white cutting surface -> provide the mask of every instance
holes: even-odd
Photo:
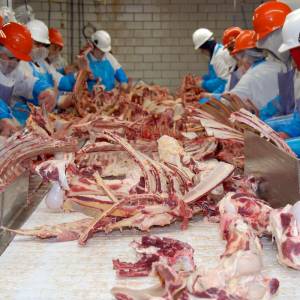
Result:
[[[134,238],[142,235],[136,230],[127,230],[122,233],[116,232],[109,235],[99,234],[90,240],[85,247],[79,247],[76,241],[57,243],[39,240],[28,237],[17,236],[6,250],[0,257],[0,300],[57,300],[61,299],[76,300],[110,300],[114,299],[110,293],[110,289],[117,283],[139,288],[152,283],[154,279],[143,279],[124,280],[116,279],[115,273],[112,267],[112,258],[118,258],[125,260],[135,259],[134,251],[128,245]],[[195,259],[198,266],[203,265],[210,268],[215,265],[218,257],[224,249],[224,244],[219,237],[217,224],[204,223],[200,218],[192,222],[187,231],[181,231],[178,224],[163,228],[157,228],[151,232],[156,235],[172,237],[191,244],[195,250]],[[280,280],[280,290],[275,300],[295,300],[300,299],[300,272],[285,268],[278,264],[276,258],[276,250],[270,241],[264,240],[264,257],[265,273]],[[23,227],[30,228],[44,224],[55,224],[80,219],[83,215],[76,213],[70,214],[50,213],[42,203]]]

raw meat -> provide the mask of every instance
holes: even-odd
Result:
[[[290,205],[285,206],[284,208],[271,210],[270,218],[270,222],[271,230],[276,242],[278,251],[278,259],[281,264],[285,265],[294,269],[300,270],[300,229],[299,206],[300,202],[297,202],[294,206]]]
[[[135,263],[127,263],[116,260],[113,261],[114,268],[119,276],[125,277],[148,276],[152,268],[152,264],[155,262],[159,262],[170,266],[177,272],[186,274],[195,270],[195,265],[193,257],[194,251],[190,245],[170,238],[161,238],[154,236],[143,236],[140,241],[131,242],[131,245],[136,251],[140,259]]]

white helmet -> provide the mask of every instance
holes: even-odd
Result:
[[[109,52],[111,49],[111,38],[108,32],[102,30],[98,30],[100,31],[97,31],[91,36],[91,40],[95,46],[99,49],[104,52]]]
[[[300,9],[296,9],[298,10],[293,11],[286,16],[285,22],[282,29],[282,36],[283,42],[281,46],[279,48],[279,52],[284,52],[289,50],[300,46]]]
[[[29,22],[26,25],[31,34],[32,39],[37,42],[39,42],[45,44],[50,44],[49,36],[49,32],[48,28],[45,23],[39,20],[33,20]]]
[[[213,32],[205,28],[199,28],[193,33],[193,37],[192,35],[195,50],[196,50],[200,47],[206,42],[213,36]]]

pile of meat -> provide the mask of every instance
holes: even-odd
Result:
[[[169,239],[145,238],[133,245],[141,254],[141,258],[135,265],[116,261],[114,265],[120,276],[147,275],[151,272],[157,273],[165,285],[141,293],[154,294],[157,299],[188,299],[188,293],[200,298],[223,299],[268,299],[277,291],[278,281],[266,278],[261,273],[261,247],[258,238],[263,235],[274,236],[278,247],[280,263],[299,269],[300,251],[299,206],[273,210],[255,195],[257,184],[253,178],[243,176],[244,157],[243,148],[244,144],[243,133],[245,128],[257,132],[290,155],[295,156],[288,146],[274,131],[246,109],[250,107],[237,99],[231,99],[230,105],[226,106],[221,102],[213,101],[200,107],[197,103],[201,91],[197,85],[197,78],[190,76],[186,77],[176,96],[172,96],[165,88],[138,83],[125,92],[118,89],[108,93],[100,86],[96,86],[92,94],[88,93],[84,85],[85,73],[78,77],[73,95],[66,95],[72,98],[74,106],[70,111],[45,117],[39,109],[34,107],[25,129],[5,142],[0,151],[0,190],[4,189],[18,176],[26,170],[37,173],[44,181],[51,182],[52,186],[46,198],[47,207],[58,210],[82,212],[87,217],[79,221],[51,226],[43,225],[34,229],[9,230],[19,234],[34,236],[44,239],[55,238],[59,241],[76,240],[82,245],[97,232],[102,231],[106,233],[127,228],[135,228],[145,232],[156,226],[166,226],[177,221],[181,222],[182,229],[187,229],[189,220],[197,215],[206,216],[210,221],[220,221],[222,237],[227,243],[226,249],[220,260],[217,268],[212,270],[195,269],[192,247]],[[117,299],[151,299],[147,296],[135,296],[135,291],[114,290]],[[148,245],[154,243],[150,252],[144,252]]]

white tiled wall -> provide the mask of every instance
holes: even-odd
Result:
[[[84,23],[90,22],[98,29],[105,29],[112,35],[113,53],[124,67],[128,75],[136,79],[143,79],[148,82],[152,82],[172,87],[178,86],[180,78],[187,73],[201,74],[207,70],[207,62],[198,52],[194,51],[191,38],[193,31],[199,27],[206,27],[214,31],[218,40],[226,27],[236,25],[250,28],[253,9],[263,1],[253,0],[126,0],[84,0]],[[84,41],[79,24],[78,8],[78,0],[57,0],[31,1],[27,1],[35,10],[36,18],[40,18],[52,27],[58,27],[62,32],[65,38],[66,46],[63,52],[70,62],[71,56],[78,53],[79,45],[83,46]],[[20,0],[13,1],[14,7],[25,2]],[[73,31],[71,25],[73,21]]]

